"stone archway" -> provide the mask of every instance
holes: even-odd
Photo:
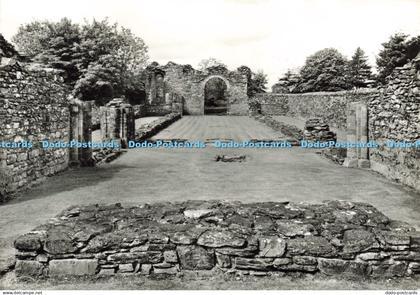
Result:
[[[206,78],[204,82],[203,93],[204,114],[227,114],[229,101],[228,97],[229,83],[223,76],[213,75]]]

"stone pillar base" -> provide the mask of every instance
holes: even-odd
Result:
[[[358,162],[358,167],[361,168],[370,168],[370,161],[366,159],[359,159]]]
[[[357,168],[358,166],[358,159],[352,158],[345,158],[344,163],[342,164],[344,167],[351,168]]]

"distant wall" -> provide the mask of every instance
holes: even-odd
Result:
[[[386,146],[387,141],[411,142],[420,141],[420,59],[416,67],[415,63],[408,63],[404,67],[396,68],[391,76],[389,77],[386,85],[380,89],[380,93],[370,101],[368,105],[369,121],[369,138],[381,144],[381,147],[377,149],[370,149],[370,161],[372,169],[390,178],[398,181],[404,184],[411,186],[420,192],[420,148],[391,148]]]
[[[257,102],[261,105],[261,113],[269,115],[282,115],[305,119],[316,117],[322,117],[331,127],[340,128],[345,128],[346,124],[346,114],[347,104],[351,102],[362,101],[366,102],[378,92],[374,89],[360,89],[362,90],[333,92],[321,92],[297,94],[286,94],[266,93],[258,94],[256,98]]]
[[[16,62],[3,59],[3,63],[0,67],[0,143],[31,141],[35,145],[31,148],[0,148],[0,165],[3,182],[3,186],[0,185],[0,200],[5,191],[11,192],[34,183],[45,177],[56,173],[66,168],[68,164],[69,154],[68,149],[43,149],[38,142],[43,140],[68,142],[69,138],[70,119],[69,106],[67,99],[68,92],[62,82],[62,78],[55,71],[41,70],[34,72],[28,71]]]

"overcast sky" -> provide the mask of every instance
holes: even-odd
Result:
[[[359,45],[369,56],[372,66],[382,45],[392,33],[401,32],[415,36],[420,34],[420,0],[228,0],[67,0],[0,0],[0,31],[9,40],[16,32],[19,25],[34,20],[58,20],[63,17],[67,17],[77,22],[93,18],[101,19],[107,17],[130,29],[137,35],[143,38],[148,46],[151,59],[163,64],[169,61],[197,66],[200,60],[210,57],[220,59],[232,69],[244,64],[255,70],[262,70],[269,75],[270,86],[288,69],[302,66],[307,56],[322,48],[335,47],[349,58]]]

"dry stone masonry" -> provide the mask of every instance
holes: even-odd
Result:
[[[346,127],[347,111],[348,104],[352,102],[366,102],[377,94],[377,89],[358,89],[360,90],[331,92],[323,92],[296,94],[288,94],[266,93],[258,94],[255,100],[260,105],[260,113],[270,115],[284,115],[303,119],[316,118],[321,118],[332,127],[342,129]]]
[[[329,125],[320,118],[311,118],[305,122],[304,138],[302,139],[309,141],[319,141],[321,142],[336,141],[336,134],[329,129]]]
[[[69,151],[65,149],[43,149],[39,142],[44,140],[55,141],[69,141],[69,123],[70,119],[69,104],[67,100],[68,90],[63,84],[60,72],[50,69],[30,70],[12,57],[8,58],[0,56],[1,61],[0,72],[0,116],[1,120],[0,141],[5,142],[12,142],[16,144],[16,148],[0,148],[0,166],[3,179],[7,179],[5,186],[0,187],[4,194],[30,185],[39,181],[47,176],[54,174],[66,168],[68,164]],[[33,147],[27,146],[28,142],[36,143]],[[0,192],[0,199],[2,199],[2,192]]]
[[[370,164],[372,169],[390,178],[412,187],[420,192],[420,149],[412,146],[404,145],[404,142],[413,143],[420,140],[420,53],[416,59],[402,67],[396,68],[388,80],[386,85],[380,89],[380,93],[373,99],[369,101],[368,107],[369,119],[369,139],[374,140],[382,145],[379,149],[369,149]],[[397,148],[385,144],[389,141],[403,143]]]
[[[188,201],[175,203],[164,202],[160,203],[124,206],[120,204],[110,205],[93,205],[69,208],[48,222],[17,238],[14,244],[17,251],[16,273],[20,276],[43,277],[114,275],[131,273],[137,275],[162,274],[173,275],[187,270],[202,271],[219,269],[224,271],[260,275],[299,273],[321,274],[336,277],[398,277],[409,276],[420,272],[420,234],[406,224],[391,220],[372,206],[364,203],[354,203],[343,201],[331,201],[320,204],[290,203],[277,203],[273,202],[246,204],[238,202],[204,201]]]

